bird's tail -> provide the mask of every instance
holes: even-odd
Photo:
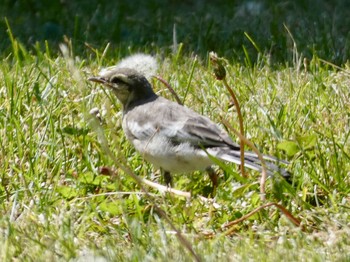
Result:
[[[271,176],[277,173],[288,179],[291,175],[287,170],[282,167],[288,165],[289,162],[267,155],[262,155],[263,159],[265,160],[267,172],[268,175]],[[251,169],[261,172],[262,170],[262,164],[258,157],[256,153],[248,151],[244,151],[244,166]],[[221,150],[215,154],[212,154],[216,157],[222,160],[238,164],[241,165],[240,155],[240,151],[227,149],[228,150]]]

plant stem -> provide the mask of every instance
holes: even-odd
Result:
[[[230,94],[234,102],[235,106],[236,107],[239,121],[240,131],[241,136],[245,137],[244,136],[244,132],[243,119],[241,112],[239,103],[232,89],[228,84],[225,77],[222,80],[226,88]],[[243,177],[247,177],[246,173],[245,175],[244,162],[244,142],[240,137],[240,159],[241,163],[240,167],[241,171]]]

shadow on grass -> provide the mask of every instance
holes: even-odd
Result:
[[[41,1],[21,0],[15,1],[5,0],[0,11],[0,15],[7,18],[14,36],[27,47],[31,47],[37,42],[42,43],[48,39],[51,48],[58,50],[58,45],[62,40],[64,35],[73,40],[74,53],[84,56],[88,49],[83,43],[87,43],[96,48],[103,48],[109,41],[116,52],[122,53],[139,50],[151,52],[159,48],[166,52],[171,52],[174,47],[174,43],[184,43],[185,51],[204,55],[213,50],[226,57],[244,61],[244,46],[253,62],[257,59],[259,52],[269,53],[273,62],[291,62],[294,48],[292,41],[285,28],[289,28],[292,34],[299,51],[309,58],[316,53],[319,57],[337,64],[343,63],[348,59],[349,51],[349,42],[350,9],[346,0],[330,1],[274,1],[270,0],[260,1],[240,1],[235,3],[223,0],[214,2],[197,0],[189,1],[163,1],[159,0],[143,1],[124,1],[112,2],[104,0],[82,1],[51,1],[48,5]],[[11,45],[6,32],[7,28],[4,18],[0,23],[0,50],[5,56],[10,50]],[[245,35],[245,31],[259,47],[259,51]],[[116,53],[109,53],[115,57]]]

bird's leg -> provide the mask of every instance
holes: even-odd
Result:
[[[215,195],[216,189],[218,185],[218,176],[214,169],[210,167],[206,168],[206,170],[212,183],[213,187],[213,195]]]
[[[171,172],[165,171],[163,169],[163,176],[165,184],[169,187],[172,187],[172,177],[170,173]]]

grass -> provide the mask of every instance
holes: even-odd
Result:
[[[69,57],[57,52],[58,45],[55,39],[43,40],[38,38],[43,35],[32,26],[21,32],[9,15],[6,37],[2,38],[2,61],[0,65],[0,224],[0,257],[2,261],[92,260],[99,258],[109,261],[164,261],[193,261],[191,256],[183,243],[179,242],[173,230],[156,209],[155,205],[164,210],[174,226],[188,239],[193,249],[205,261],[270,260],[347,261],[350,257],[349,199],[350,159],[349,137],[350,131],[349,69],[347,44],[338,53],[334,52],[347,36],[343,34],[339,18],[334,18],[333,32],[325,22],[314,29],[306,26],[300,31],[289,29],[293,38],[277,29],[283,27],[281,10],[286,11],[292,5],[301,23],[307,25],[306,19],[320,19],[317,12],[324,7],[324,14],[331,14],[331,7],[324,3],[316,6],[313,13],[308,6],[295,6],[287,2],[274,6],[267,0],[264,4],[274,15],[274,19],[266,21],[254,30],[248,32],[249,39],[244,36],[243,29],[251,29],[259,23],[259,19],[251,22],[236,20],[239,39],[229,43],[224,41],[232,33],[233,27],[222,28],[222,21],[227,21],[230,10],[221,2],[207,20],[195,19],[191,29],[180,14],[186,10],[184,3],[173,15],[178,19],[179,39],[185,39],[182,47],[173,52],[168,48],[172,40],[157,20],[151,20],[143,26],[135,26],[142,12],[141,7],[125,21],[124,13],[131,9],[131,4],[123,4],[120,27],[113,30],[118,37],[103,34],[112,30],[104,20],[98,20],[100,27],[85,31],[85,17],[82,10],[74,21],[62,20],[58,24],[72,33],[66,42]],[[258,173],[250,172],[248,178],[241,178],[238,166],[225,164],[219,169],[220,183],[215,199],[222,207],[216,209],[210,204],[201,202],[197,196],[207,196],[211,190],[210,178],[204,173],[183,174],[174,176],[175,188],[191,192],[194,196],[191,200],[163,194],[149,188],[152,198],[145,196],[135,181],[118,166],[125,162],[135,174],[162,183],[162,177],[138,155],[126,140],[121,129],[120,105],[108,91],[85,80],[98,71],[101,66],[111,65],[136,50],[156,54],[161,66],[158,73],[171,84],[186,105],[220,123],[224,117],[238,130],[238,122],[230,98],[221,82],[216,81],[207,57],[217,41],[217,48],[213,50],[229,59],[227,80],[238,96],[242,109],[247,137],[257,145],[261,151],[290,161],[293,180],[291,186],[277,177],[267,182],[267,202],[279,202],[301,221],[304,230],[291,224],[281,212],[273,207],[265,209],[236,225],[231,235],[225,235],[222,225],[241,217],[263,204],[259,197]],[[21,14],[20,18],[35,26],[44,20],[40,3],[35,3],[27,12],[15,1],[11,8]],[[165,24],[171,25],[157,1],[151,1],[145,12],[155,11]],[[262,38],[267,27],[276,43],[281,44],[284,51],[268,52],[273,41]],[[167,89],[155,79],[152,85],[159,94],[174,99]],[[156,42],[135,35],[145,36],[155,24],[159,24]],[[56,10],[73,12],[73,7],[49,6],[46,15],[52,18]],[[102,123],[97,124],[89,111],[99,107]],[[120,39],[119,50],[112,45],[107,50],[105,41]],[[108,147],[119,161],[114,161],[107,153],[103,141],[104,137],[108,142]],[[123,35],[123,23],[139,29]],[[345,3],[339,1],[334,8],[344,14],[347,9],[340,9]],[[38,21],[30,19],[30,12],[39,11]],[[95,17],[100,18],[102,10],[108,10],[103,2]],[[314,35],[304,38],[308,30],[315,30]],[[185,36],[184,32],[197,31],[197,35]],[[94,8],[81,6],[88,13]],[[11,10],[8,2],[2,10]],[[31,34],[35,42],[27,42]],[[205,5],[196,9],[205,12]],[[79,32],[89,32],[83,38]],[[292,19],[291,12],[284,17]],[[308,11],[310,16],[299,15]],[[329,35],[330,31],[340,37]],[[132,42],[128,50],[127,41]],[[308,60],[304,67],[304,57]]]

